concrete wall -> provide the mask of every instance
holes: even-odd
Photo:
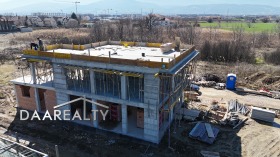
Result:
[[[54,81],[53,79],[54,86],[56,90],[65,90],[67,89],[66,78],[65,74],[64,73],[64,69],[63,67],[58,65],[59,64],[53,64],[53,69]]]
[[[64,68],[62,66],[58,66],[60,65],[54,63],[53,66],[54,81],[54,86],[56,90],[56,101],[57,99],[56,105],[58,105],[66,102],[69,101],[69,95],[64,92],[67,90],[66,77],[64,73]],[[65,105],[65,106],[59,108],[59,110],[63,111],[64,110],[70,110],[70,106],[69,105]],[[62,116],[63,118],[63,113]]]
[[[21,85],[15,85],[16,92],[18,103],[18,107],[24,109],[28,110],[33,111],[37,109],[36,105],[35,96],[35,92],[33,87],[30,87],[29,93],[30,91],[30,97],[27,97],[23,96],[22,91]]]
[[[150,68],[146,67],[141,67],[125,65],[121,65],[105,63],[95,62],[89,62],[77,60],[72,60],[64,59],[52,58],[51,61],[52,62],[55,64],[61,64],[77,66],[82,66],[92,68],[111,69],[109,70],[127,71],[132,72],[145,73],[154,74],[159,72],[159,69]],[[54,69],[57,69],[57,67],[54,67]],[[35,57],[33,58],[37,58],[39,57]]]
[[[154,75],[152,74],[144,74],[144,103],[147,104],[147,108],[144,108],[144,136],[145,140],[157,143],[159,142],[159,123],[158,108],[159,88],[159,79],[154,77]]]
[[[159,78],[155,78],[153,74],[144,74],[144,103],[147,104],[155,106],[158,105],[159,93],[159,82],[160,82]]]
[[[157,109],[154,109],[144,108],[144,139],[151,142],[155,143],[159,143],[160,139],[159,138],[159,118]]]

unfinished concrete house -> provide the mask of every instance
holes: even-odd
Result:
[[[17,97],[18,108],[37,111],[43,113],[47,110],[52,114],[55,106],[83,97],[93,102],[105,105],[109,108],[109,113],[104,121],[99,113],[96,120],[93,119],[91,110],[96,109],[103,110],[103,108],[95,104],[87,102],[85,106],[83,101],[77,101],[59,108],[61,110],[70,110],[72,116],[77,111],[87,111],[82,113],[91,120],[75,120],[74,122],[95,128],[125,135],[155,143],[159,143],[165,132],[174,118],[175,108],[180,109],[184,98],[183,92],[189,85],[195,70],[195,58],[199,53],[193,45],[185,49],[180,49],[178,44],[145,43],[141,42],[103,41],[84,45],[73,45],[61,44],[45,46],[45,51],[25,50],[21,59],[28,60],[31,74],[11,81],[15,84],[15,89]]]

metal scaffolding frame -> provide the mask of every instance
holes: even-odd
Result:
[[[160,104],[159,115],[165,117],[166,112],[168,115],[168,130],[169,134],[168,147],[172,149],[171,146],[170,138],[171,138],[170,134],[171,124],[171,118],[172,118],[170,113],[172,108],[176,105],[176,103],[181,95],[184,93],[180,92],[185,90],[183,89],[190,88],[191,81],[195,79],[194,73],[195,75],[196,69],[196,64],[197,60],[195,59],[191,61],[191,63],[186,66],[179,71],[172,75],[165,73],[157,74],[154,76],[158,76],[160,80],[160,97],[159,95]],[[162,128],[163,125],[159,125],[159,128]],[[180,101],[184,102],[184,99]],[[158,119],[161,120],[161,119],[162,118]]]
[[[36,150],[28,147],[19,143],[17,137],[17,142],[11,140],[3,137],[0,137],[0,144],[5,145],[2,147],[0,147],[0,156],[5,155],[9,156],[26,157],[48,157],[48,155],[39,151]]]
[[[126,82],[127,80],[127,96],[129,101],[135,101],[144,102],[144,78],[142,77],[128,76]]]

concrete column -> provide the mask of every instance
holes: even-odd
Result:
[[[69,95],[62,91],[58,90],[56,90],[56,93],[57,105],[60,105],[61,104],[69,101]],[[57,109],[58,110],[62,111],[61,112],[61,116],[60,116],[63,120],[64,116],[64,110],[69,110],[67,111],[66,115],[67,114],[71,114],[69,113],[68,112],[69,111],[71,110],[71,106],[68,104],[69,105],[65,105]]]
[[[41,112],[40,100],[39,96],[39,92],[38,88],[34,87],[34,91],[35,97],[36,107],[38,112]]]
[[[32,61],[30,64],[29,62],[31,75],[32,83],[32,84],[36,84],[36,74],[35,65]]]
[[[91,93],[95,94],[96,93],[95,88],[96,90],[95,81],[95,74],[93,70],[94,69],[90,69],[90,77],[91,89]]]
[[[181,95],[180,98],[180,104],[181,106],[184,102],[184,98],[185,100],[184,95],[184,90],[183,90]]]
[[[127,124],[128,126],[127,119],[127,106],[126,104],[122,104],[121,106],[122,110],[122,133],[125,134],[127,133],[127,126],[128,128]],[[127,82],[126,76],[121,76],[121,99],[126,100],[127,98],[127,90],[126,86]]]
[[[172,79],[172,86],[171,84],[172,88],[172,91],[176,90],[175,89],[175,81],[174,77],[175,79],[174,74],[171,79]]]
[[[97,128],[98,128],[99,125],[98,120],[98,112],[92,112],[92,116],[93,120],[92,122],[94,127]],[[96,104],[92,104],[92,110],[98,110],[98,109]],[[96,102],[96,100],[94,99],[91,100],[94,102]],[[96,116],[96,118],[94,121],[94,116]],[[94,115],[95,114],[97,115]]]
[[[127,81],[126,76],[121,76],[121,99],[122,99],[126,100],[127,98],[127,90],[126,85],[127,87]]]
[[[170,111],[171,122],[172,120],[173,122],[173,112],[175,108],[176,105],[178,105],[177,103]]]
[[[123,134],[127,134],[127,124],[128,126],[127,117],[127,105],[123,104],[121,105],[122,111],[122,132]]]

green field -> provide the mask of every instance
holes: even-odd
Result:
[[[219,23],[217,22],[209,23],[205,22],[201,22],[200,25],[200,27],[208,28],[209,27],[214,27],[227,30],[233,30],[234,28],[241,27],[247,32],[260,32],[267,31],[271,32],[272,30],[274,33],[275,29],[276,31],[277,25],[276,23],[251,23],[251,27],[250,29],[248,23],[244,22],[221,22],[219,28]]]

